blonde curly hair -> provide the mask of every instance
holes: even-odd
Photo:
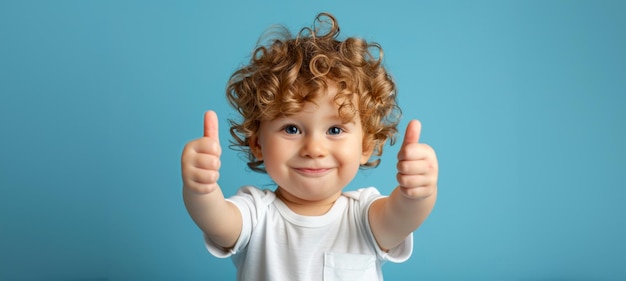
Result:
[[[379,44],[368,42],[360,38],[350,37],[342,41],[337,39],[340,29],[334,16],[328,13],[321,13],[316,16],[312,28],[305,27],[294,37],[283,27],[282,31],[268,40],[269,44],[259,44],[254,51],[249,63],[234,72],[229,79],[226,92],[229,103],[242,117],[240,122],[229,118],[231,136],[234,138],[230,147],[244,153],[248,159],[248,167],[254,171],[265,173],[263,162],[256,159],[250,149],[250,141],[256,137],[261,121],[292,115],[301,111],[305,104],[314,100],[326,90],[331,82],[339,88],[334,100],[339,105],[339,115],[346,123],[354,119],[357,113],[361,120],[364,134],[363,145],[364,150],[371,150],[373,155],[381,156],[384,144],[388,139],[393,146],[401,111],[396,102],[396,87],[391,77],[382,64],[383,51]],[[379,158],[362,165],[362,168],[376,167],[380,162]]]

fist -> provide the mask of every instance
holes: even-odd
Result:
[[[407,127],[402,145],[398,154],[397,175],[397,179],[401,193],[406,197],[413,199],[422,199],[431,195],[436,191],[438,174],[438,161],[434,150],[428,144],[419,143],[421,128],[421,123],[416,120],[412,120]]]
[[[217,183],[219,175],[221,148],[219,140],[218,127],[218,119],[216,113],[212,111],[206,111],[204,121],[204,137],[188,142],[184,148],[181,159],[181,166],[183,182],[183,188],[199,194],[207,194],[212,192],[219,187]]]

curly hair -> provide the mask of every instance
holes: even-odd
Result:
[[[340,29],[334,16],[327,13],[321,13],[316,16],[312,27],[304,27],[294,38],[284,26],[278,37],[274,35],[265,45],[257,44],[249,63],[236,70],[229,79],[226,92],[229,103],[242,117],[240,122],[229,118],[230,132],[233,138],[230,147],[244,153],[248,159],[248,167],[254,171],[265,173],[263,161],[258,161],[251,152],[249,142],[257,134],[261,121],[295,114],[301,111],[305,103],[314,101],[332,82],[339,88],[334,100],[339,106],[339,115],[345,123],[353,120],[357,114],[361,118],[364,135],[363,148],[372,151],[373,155],[381,156],[384,144],[388,139],[393,146],[401,111],[396,102],[396,87],[390,75],[382,65],[383,50],[379,44],[366,41],[360,38],[350,37],[342,41],[337,39]],[[361,168],[377,167],[380,162],[380,158],[361,165]]]

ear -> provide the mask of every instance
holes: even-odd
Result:
[[[252,154],[257,160],[257,161],[261,161],[263,160],[262,151],[261,147],[258,142],[258,136],[256,135],[254,135],[250,137],[248,143],[250,150],[250,151]]]
[[[374,150],[375,145],[372,143],[367,143],[363,145],[363,150],[362,152],[360,164],[362,165],[367,163],[372,155]]]

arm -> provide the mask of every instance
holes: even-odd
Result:
[[[418,142],[421,129],[421,124],[417,121],[411,121],[408,125],[403,143],[398,154],[398,162],[397,167],[398,171],[397,178],[399,184],[389,197],[376,200],[370,207],[369,214],[370,226],[378,244],[384,251],[396,246],[423,223],[434,207],[437,195],[437,187],[438,165],[434,150],[429,146]]]
[[[242,227],[242,216],[235,205],[225,200],[222,192],[217,182],[219,175],[221,148],[219,142],[217,115],[212,111],[208,111],[205,115],[205,129],[204,137],[189,142],[184,148],[181,159],[181,166],[183,182],[183,197],[187,210],[194,221],[203,232],[215,243],[225,248],[230,248],[234,246],[240,234]]]

